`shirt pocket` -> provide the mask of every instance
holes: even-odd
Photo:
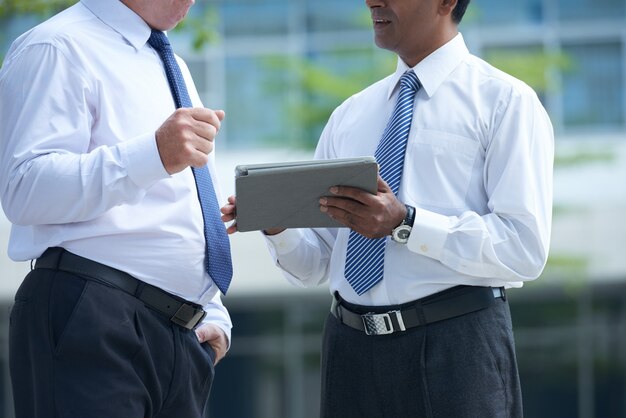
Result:
[[[480,145],[476,140],[466,137],[441,131],[425,130],[418,130],[409,140],[405,162],[405,171],[403,177],[403,181],[407,195],[418,205],[427,208],[460,209],[466,207],[466,197],[473,174],[474,166]]]

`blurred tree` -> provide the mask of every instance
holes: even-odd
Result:
[[[9,20],[16,16],[21,15],[33,16],[39,19],[43,19],[50,16],[71,5],[77,2],[75,0],[0,0],[0,27],[7,28]],[[10,39],[6,39],[7,35],[6,31],[0,31],[0,46],[4,45]],[[2,62],[6,51],[0,48],[0,65]],[[9,46],[7,44],[5,48]]]
[[[331,64],[314,59],[320,57],[303,56],[299,57],[287,56],[283,59],[270,58],[263,60],[268,75],[264,88],[269,95],[285,89],[294,92],[285,103],[282,112],[286,115],[287,131],[298,138],[286,142],[300,148],[310,148],[314,147],[322,130],[332,111],[345,99],[393,71],[396,59],[393,54],[378,50],[373,44],[369,48],[361,49],[338,48],[323,52],[323,56],[334,57]],[[551,72],[566,71],[571,67],[571,62],[564,54],[547,52],[538,48],[522,50],[500,49],[488,51],[484,58],[495,66],[529,84],[542,96],[556,85],[550,77]],[[219,15],[215,2],[199,1],[190,14],[175,30],[190,33],[193,47],[198,51],[208,45],[220,42],[218,29]],[[73,4],[77,0],[0,0],[0,25],[4,26],[7,20],[16,15],[30,15],[43,19]],[[368,10],[364,8],[352,18],[357,27],[370,30],[371,18]],[[288,68],[292,75],[278,82],[270,74],[278,68]],[[469,9],[463,24],[470,28],[476,19],[477,11],[475,7]],[[353,60],[357,65],[341,65],[341,61]],[[276,140],[276,144],[285,144],[285,137]],[[4,40],[4,33],[0,33],[0,45]],[[348,68],[343,71],[338,68]]]
[[[569,71],[572,67],[572,61],[565,53],[553,53],[537,48],[532,49],[518,50],[505,49],[491,50],[485,55],[484,59],[497,68],[525,82],[535,90],[540,96],[548,92],[558,89],[558,84],[553,81],[550,77],[550,71],[557,71],[562,72]]]
[[[323,52],[327,55],[343,56],[344,60],[350,58],[359,63],[367,62],[367,65],[353,65],[354,70],[342,72],[308,57],[290,58],[289,67],[296,76],[290,80],[284,80],[281,85],[269,81],[266,85],[268,93],[287,88],[302,92],[297,98],[286,103],[284,111],[288,116],[289,130],[298,134],[299,140],[295,142],[301,147],[308,148],[314,147],[325,124],[333,110],[344,100],[376,81],[390,74],[395,69],[396,55],[379,49],[372,43],[369,49],[352,50],[339,48]],[[566,54],[559,52],[549,52],[539,48],[527,49],[492,49],[483,57],[491,64],[509,74],[525,82],[535,90],[542,99],[546,94],[559,88],[553,77],[554,73],[569,71],[573,66],[571,60]],[[353,20],[364,30],[371,30],[371,18],[369,10],[365,9],[355,15]],[[469,8],[464,20],[464,26],[471,28],[477,21],[479,14],[478,7]],[[265,62],[269,71],[275,70],[285,65],[285,60],[272,59]],[[282,142],[277,138],[277,143],[285,143],[282,137]]]
[[[293,76],[279,83],[269,82],[264,85],[269,95],[280,89],[290,89],[298,93],[285,103],[283,111],[287,116],[287,131],[297,135],[298,141],[288,141],[298,148],[311,149],[315,147],[321,133],[333,110],[345,100],[369,85],[393,72],[395,68],[397,58],[394,54],[377,48],[373,43],[365,48],[336,47],[308,56],[290,57],[285,60],[274,58],[265,60],[264,64],[269,72],[288,67]],[[366,7],[352,17],[355,27],[359,27],[366,31],[371,29],[371,15]],[[276,144],[284,143],[284,139],[276,138]]]
[[[298,141],[291,141],[298,148],[313,149],[316,145],[320,135],[333,110],[345,100],[365,87],[393,72],[395,66],[396,58],[391,54],[373,50],[338,49],[326,53],[338,57],[342,60],[348,60],[353,59],[358,62],[366,62],[367,65],[347,66],[348,69],[342,71],[329,65],[318,62],[313,58],[303,57],[291,57],[287,59],[272,58],[264,61],[264,65],[269,73],[280,68],[289,68],[292,76],[287,79],[265,83],[264,87],[270,95],[279,89],[288,89],[299,93],[292,96],[291,100],[285,103],[283,111],[288,125],[287,130],[298,136]],[[284,139],[276,138],[276,144],[284,143]]]
[[[74,0],[0,0],[0,20],[5,19],[14,15],[25,14],[35,14],[45,18],[77,2]]]
[[[40,20],[43,20],[76,3],[78,0],[0,0],[0,27],[6,27],[7,21],[16,16],[32,16]],[[203,2],[201,6],[198,6],[198,12],[191,14],[179,25],[174,29],[177,31],[186,31],[191,33],[192,37],[192,42],[194,49],[199,50],[208,44],[217,42],[219,39],[219,33],[213,28],[217,28],[218,16],[215,6],[210,5]],[[0,32],[0,45],[7,41],[5,32]],[[3,55],[3,51],[0,51],[0,64],[2,63]]]

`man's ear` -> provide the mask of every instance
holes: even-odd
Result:
[[[439,14],[443,16],[447,16],[451,15],[453,11],[457,4],[457,0],[440,0],[439,3]]]

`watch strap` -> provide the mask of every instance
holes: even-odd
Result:
[[[412,227],[414,223],[415,219],[415,215],[416,211],[415,208],[409,205],[405,205],[407,210],[407,213],[403,222],[403,224],[408,225]]]

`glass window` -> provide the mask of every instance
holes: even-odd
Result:
[[[301,63],[300,74],[304,100],[300,105],[300,110],[293,115],[300,125],[302,130],[303,146],[308,147],[313,147],[317,144],[319,137],[333,110],[349,97],[376,81],[391,73],[395,68],[396,59],[393,54],[368,46],[367,48],[339,47],[329,50],[311,52],[307,60]]]
[[[491,48],[485,48],[483,52],[483,56],[490,64],[512,76],[523,81],[533,88],[542,98],[549,88],[547,75],[549,70],[553,68],[557,68],[564,64],[564,58],[557,55],[546,52],[541,45],[530,45],[526,46],[514,46]]]
[[[285,105],[289,103],[293,94],[293,75],[288,70],[289,60],[283,56],[243,56],[243,57],[226,57],[226,80],[227,86],[226,109],[229,116],[225,122],[225,127],[228,133],[228,146],[236,148],[253,145],[257,147],[262,146],[291,146],[291,135],[289,131],[289,120],[284,115]]]
[[[559,0],[559,11],[561,20],[587,20],[591,18],[622,18],[626,16],[626,2],[623,0]]]
[[[193,80],[197,90],[201,96],[205,95],[209,89],[208,68],[207,62],[203,60],[191,59],[185,59],[186,63],[190,71],[193,76]]]
[[[277,34],[286,33],[289,28],[289,3],[284,1],[256,0],[229,0],[222,1],[219,7],[221,23],[223,28],[223,33],[227,36],[239,36],[243,35],[254,36],[269,34]]]
[[[476,0],[471,2],[464,18],[463,23],[469,23],[476,22],[497,24],[520,23],[538,23],[544,21],[544,14],[541,0],[518,0],[509,2],[505,2],[498,0]]]
[[[572,68],[563,74],[563,98],[564,120],[566,128],[590,127],[609,128],[620,128],[624,126],[624,96],[623,92],[625,88],[622,48],[619,42],[601,44],[579,44],[565,45],[562,50],[571,58]]]
[[[2,27],[2,31],[0,31],[0,65],[3,58],[13,41],[22,34],[30,29],[40,23],[40,19],[35,16],[29,15],[20,15],[16,17],[6,17],[0,18],[0,27]]]
[[[320,31],[332,31],[371,28],[371,20],[369,11],[363,2],[359,2],[328,0],[321,0],[313,2],[308,1],[306,6],[307,20],[307,25],[311,31],[315,32]]]
[[[395,57],[391,54],[369,46],[363,50],[349,47],[311,52],[307,58],[283,55],[248,56],[227,58],[226,69],[228,119],[225,123],[229,147],[279,147],[314,148],[332,111],[347,98],[373,82],[391,73],[395,67]]]

